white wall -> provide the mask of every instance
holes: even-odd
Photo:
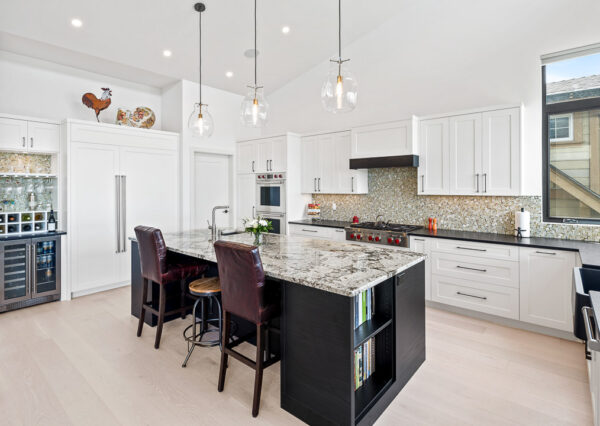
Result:
[[[96,121],[95,112],[81,103],[83,93],[90,92],[99,97],[102,92],[100,87],[109,87],[112,91],[111,106],[100,113],[100,121],[108,123],[115,123],[117,109],[120,107],[132,110],[139,106],[148,106],[155,112],[157,119],[153,129],[161,130],[161,94],[159,89],[77,69],[6,52],[0,50],[0,112],[4,113],[59,120],[70,118]]]
[[[421,0],[417,2],[399,2],[399,13],[381,26],[344,49],[343,56],[351,59],[349,64],[359,83],[359,103],[355,111],[349,114],[335,115],[325,112],[320,105],[320,89],[329,67],[328,60],[268,96],[271,107],[271,118],[265,134],[276,134],[284,131],[303,132],[337,130],[359,125],[406,118],[412,114],[425,115],[496,105],[524,103],[525,107],[523,149],[525,190],[527,194],[541,195],[541,86],[540,55],[600,41],[597,19],[600,13],[600,3],[596,0],[512,0],[494,1],[468,0]]]

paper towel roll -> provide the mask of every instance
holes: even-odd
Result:
[[[530,212],[522,210],[515,212],[515,229],[514,234],[516,237],[518,232],[517,230],[521,227],[521,233],[522,237],[530,237]]]

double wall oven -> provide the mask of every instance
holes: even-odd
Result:
[[[273,229],[270,233],[281,234],[285,234],[287,221],[286,212],[286,178],[285,173],[270,173],[266,174],[258,174],[256,177],[256,211],[259,216],[272,222]]]

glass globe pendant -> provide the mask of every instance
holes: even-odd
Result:
[[[257,58],[258,54],[257,45],[257,1],[254,0],[254,84],[248,86],[249,89],[247,94],[243,100],[241,106],[241,114],[240,116],[242,124],[249,127],[264,127],[267,121],[269,106],[264,97],[263,87],[257,85]]]
[[[199,103],[194,104],[194,108],[188,120],[188,127],[194,137],[205,139],[212,135],[214,128],[214,122],[212,117],[208,111],[208,105],[202,103],[202,41],[201,16],[207,7],[202,3],[195,3],[194,8],[199,14]]]
[[[331,67],[326,80],[323,85],[321,91],[321,99],[324,109],[330,112],[335,113],[351,112],[355,107],[357,103],[358,87],[356,79],[348,70],[344,64],[350,59],[342,59],[341,44],[341,0],[338,3],[339,10],[338,21],[338,58],[330,60]]]
[[[188,120],[188,127],[191,131],[193,136],[201,138],[207,138],[211,136],[213,132],[214,128],[214,124],[213,119],[211,115],[208,111],[208,105],[196,103],[194,106],[194,109]]]

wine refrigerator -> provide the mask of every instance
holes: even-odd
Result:
[[[8,311],[39,304],[54,301],[60,299],[61,269],[61,245],[60,236],[19,239],[0,242],[0,312]]]

